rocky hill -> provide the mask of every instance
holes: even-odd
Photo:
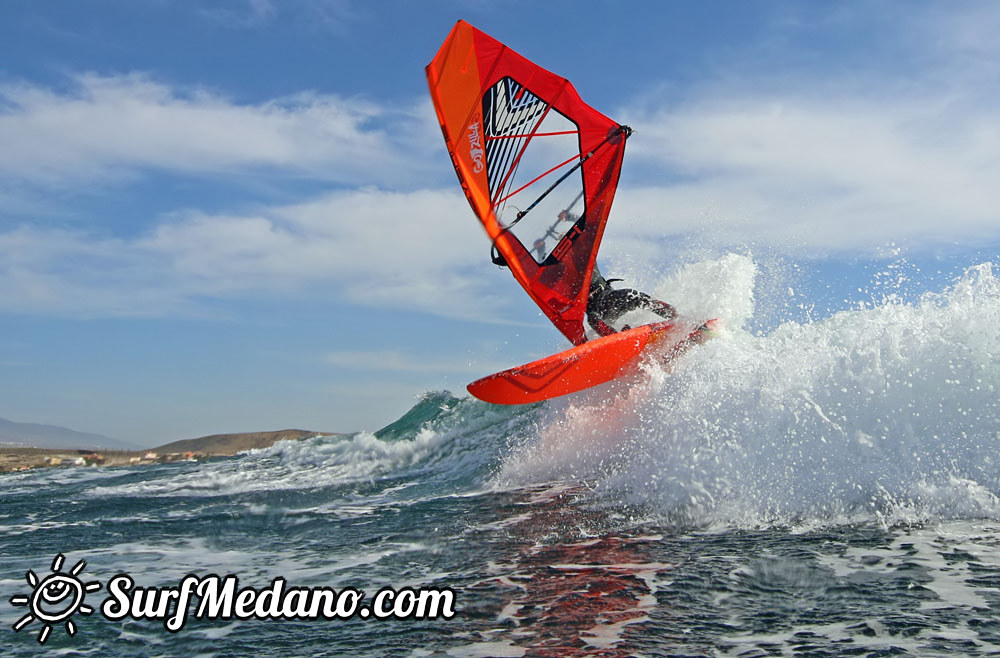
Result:
[[[102,435],[78,431],[57,426],[32,423],[15,422],[0,417],[0,449],[7,446],[73,449],[77,448],[96,449],[139,449],[137,445]]]
[[[193,439],[179,440],[152,449],[159,454],[180,453],[190,452],[202,454],[208,456],[230,456],[246,450],[266,448],[281,440],[298,440],[323,435],[336,434],[296,429],[246,433],[223,434],[211,435]]]
[[[297,440],[337,434],[296,429],[285,430],[212,435],[198,438],[175,441],[149,450],[98,449],[85,445],[74,448],[43,448],[20,445],[0,444],[0,472],[21,470],[45,466],[93,465],[112,466],[135,464],[146,464],[158,461],[170,461],[182,458],[232,456],[243,451],[268,447],[281,440]]]

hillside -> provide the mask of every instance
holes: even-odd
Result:
[[[162,454],[190,452],[213,456],[234,455],[239,452],[254,449],[266,448],[281,440],[298,440],[323,435],[332,435],[337,433],[327,433],[296,429],[285,429],[285,430],[244,433],[220,434],[191,439],[179,440],[154,448],[153,451]]]
[[[128,442],[97,434],[82,432],[62,427],[42,424],[15,422],[0,417],[0,447],[13,446],[22,447],[74,449],[139,449],[137,445]]]
[[[88,463],[92,462],[104,466],[148,464],[157,461],[170,461],[184,457],[188,452],[200,457],[232,456],[243,451],[268,447],[281,440],[299,440],[320,436],[336,435],[336,433],[327,433],[295,429],[286,430],[212,435],[193,439],[179,440],[149,450],[93,449],[93,444],[73,447],[31,447],[23,445],[0,444],[0,472],[13,471],[54,465],[67,466],[84,458]]]

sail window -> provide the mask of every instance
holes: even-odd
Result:
[[[483,111],[487,173],[491,201],[498,220],[512,232],[539,264],[544,262],[562,238],[586,212],[582,170],[570,171],[580,160],[579,128],[575,123],[509,76],[501,79],[483,95]]]

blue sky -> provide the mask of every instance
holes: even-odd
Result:
[[[447,388],[461,394],[469,380],[567,346],[508,276],[487,262],[488,243],[461,196],[427,96],[423,70],[456,20],[462,17],[574,83],[592,105],[635,129],[605,241],[603,270],[639,260],[659,276],[701,256],[736,251],[799,273],[795,283],[824,313],[852,304],[882,265],[903,259],[922,272],[911,293],[938,286],[966,266],[996,258],[1000,229],[1000,7],[990,2],[479,2],[354,2],[343,0],[96,0],[89,2],[8,2],[0,6],[0,416],[19,421],[52,423],[147,444],[213,433],[298,427],[329,431],[375,430],[400,416],[422,391]]]

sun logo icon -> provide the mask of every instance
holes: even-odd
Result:
[[[83,615],[90,615],[94,609],[84,604],[85,593],[98,590],[102,585],[98,582],[83,583],[78,576],[87,564],[82,559],[67,573],[61,572],[65,557],[60,552],[53,560],[50,573],[41,579],[29,568],[25,576],[27,583],[34,589],[30,595],[17,595],[10,598],[10,604],[17,606],[28,606],[30,611],[15,623],[13,627],[15,631],[19,631],[37,618],[43,625],[38,635],[38,642],[43,645],[50,635],[53,625],[65,622],[65,628],[70,637],[76,634],[76,626],[70,617],[77,612]]]

